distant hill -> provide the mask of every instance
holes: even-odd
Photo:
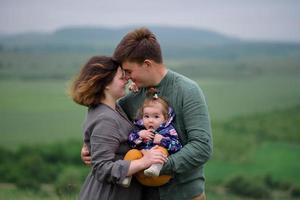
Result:
[[[300,44],[260,42],[255,42],[240,40],[240,39],[224,35],[213,31],[189,28],[150,26],[149,28],[155,33],[163,49],[164,57],[169,58],[201,58],[205,57],[212,58],[226,58],[231,59],[239,56],[242,54],[252,55],[269,54],[283,54],[295,49],[300,49]],[[11,50],[9,51],[40,52],[80,52],[104,54],[111,54],[118,43],[126,33],[136,27],[111,28],[83,27],[66,27],[58,30],[52,33],[29,33],[10,35],[0,35],[0,51]]]
[[[98,46],[105,44],[116,45],[126,33],[134,29],[134,27],[116,28],[109,28],[83,27],[70,27],[66,28],[60,29],[52,33],[28,33],[11,35],[1,36],[0,41],[3,45],[13,46],[34,45],[56,45],[60,44],[69,45],[94,45]],[[238,39],[226,36],[212,31],[189,28],[163,27],[155,26],[153,27],[148,27],[157,35],[159,40],[162,44],[178,46],[197,45],[215,45],[220,44],[235,43],[239,41]]]
[[[87,52],[91,51],[96,52],[111,53],[118,43],[126,33],[134,29],[134,27],[116,28],[77,27],[66,28],[60,29],[52,33],[28,33],[12,35],[0,36],[0,44],[2,48],[21,51],[70,51]],[[171,55],[193,50],[208,46],[218,46],[226,44],[235,44],[240,42],[240,40],[235,38],[229,37],[212,31],[189,28],[163,27],[154,26],[149,28],[157,35],[157,37],[160,42],[163,49],[171,49]]]
[[[193,78],[206,77],[244,77],[255,76],[265,73],[288,74],[299,74],[300,70],[299,66],[300,60],[300,44],[272,42],[259,42],[247,41],[217,33],[212,31],[189,28],[167,27],[151,26],[150,28],[157,36],[163,51],[164,62],[171,68],[180,73]],[[43,79],[47,78],[52,79],[64,79],[69,78],[86,59],[93,55],[111,55],[115,47],[125,34],[135,27],[111,28],[83,27],[68,27],[56,31],[52,33],[28,33],[12,35],[0,35],[0,78]]]

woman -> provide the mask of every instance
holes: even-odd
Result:
[[[134,179],[128,188],[123,187],[121,183],[128,176],[147,168],[155,163],[164,163],[167,159],[159,150],[155,149],[143,152],[144,156],[140,160],[128,161],[122,160],[124,156],[129,149],[127,142],[128,134],[133,129],[133,125],[122,110],[117,104],[117,100],[125,95],[125,88],[127,81],[121,68],[118,63],[114,61],[111,57],[99,56],[95,56],[90,59],[82,69],[77,77],[74,81],[71,88],[71,96],[75,102],[88,107],[88,111],[84,127],[84,142],[91,153],[92,159],[92,168],[90,173],[87,177],[82,187],[79,195],[79,199],[83,199],[124,200],[130,199],[135,200],[141,199],[141,187]]]

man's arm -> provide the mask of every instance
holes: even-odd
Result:
[[[89,166],[91,165],[91,157],[90,153],[86,144],[83,144],[81,151],[81,158],[84,163],[85,164]]]
[[[182,90],[183,93],[182,98],[182,115],[183,119],[178,120],[182,120],[185,127],[182,134],[186,134],[187,143],[183,147],[182,149],[168,158],[168,162],[164,166],[162,170],[162,174],[182,173],[204,164],[210,157],[212,153],[212,140],[210,122],[207,105],[203,94],[199,87],[193,84],[189,89]]]

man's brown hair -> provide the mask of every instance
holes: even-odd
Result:
[[[94,56],[85,64],[77,76],[72,83],[70,90],[70,95],[75,102],[79,104],[84,106],[91,107],[98,105],[104,97],[104,90],[107,85],[111,83],[120,65],[110,57],[102,56]]]
[[[161,48],[160,45],[157,40],[155,35],[148,29],[144,27],[142,27],[130,32],[126,35],[123,38],[116,48],[113,56],[118,62],[122,63],[125,61],[141,63],[146,59],[150,59],[158,63],[162,63],[163,59],[162,58]]]

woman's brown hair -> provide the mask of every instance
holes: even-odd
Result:
[[[75,102],[79,104],[84,106],[91,107],[98,105],[105,96],[104,94],[104,90],[107,85],[111,83],[120,65],[110,57],[102,56],[95,56],[90,58],[88,62],[84,65],[79,73],[75,79],[74,79],[70,88],[70,95]]]

